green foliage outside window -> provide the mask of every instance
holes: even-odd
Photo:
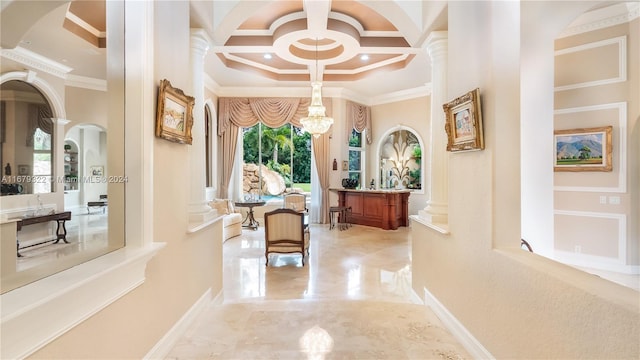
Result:
[[[276,129],[265,126],[260,126],[259,124],[243,130],[243,148],[244,152],[243,159],[244,163],[262,164],[275,171],[281,174],[285,180],[286,187],[290,187],[292,183],[310,183],[311,171],[311,141],[310,134],[288,124]],[[261,159],[259,159],[259,148],[258,144],[260,132],[260,127],[262,132]],[[290,155],[293,147],[293,159]]]

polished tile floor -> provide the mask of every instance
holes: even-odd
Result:
[[[168,359],[467,359],[471,357],[452,336],[428,307],[414,303],[411,288],[410,230],[405,228],[390,232],[356,225],[345,231],[329,230],[327,225],[311,225],[312,243],[308,259],[302,267],[300,255],[271,255],[268,268],[265,264],[262,226],[256,231],[244,230],[242,236],[233,238],[224,243],[224,298],[211,304],[168,354]]]
[[[66,221],[67,237],[68,244],[62,242],[56,243],[47,243],[26,248],[20,251],[21,257],[17,258],[17,266],[16,271],[21,271],[38,266],[45,265],[50,262],[84,251],[106,248],[108,244],[108,213],[105,208],[105,212],[93,210],[89,213],[84,207],[72,211],[71,220]],[[55,230],[55,222],[51,222],[49,225],[54,232]],[[23,244],[28,246],[28,242],[24,240]]]

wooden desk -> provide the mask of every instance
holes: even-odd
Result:
[[[67,212],[56,213],[39,216],[35,216],[24,218],[17,220],[16,227],[17,231],[21,230],[23,226],[26,226],[34,224],[43,223],[51,221],[57,221],[56,239],[51,240],[39,243],[24,247],[25,248],[41,244],[47,242],[51,241],[57,243],[62,239],[65,243],[69,243],[66,239],[67,231],[65,225],[66,220],[71,220],[71,212],[67,211]],[[17,240],[17,250],[24,249],[19,247],[19,240]],[[22,256],[19,253],[18,251],[18,256]]]
[[[339,206],[352,207],[347,216],[348,223],[377,227],[387,230],[394,230],[401,226],[408,226],[408,200],[411,190],[366,190],[344,189],[330,189],[338,192],[339,198]]]

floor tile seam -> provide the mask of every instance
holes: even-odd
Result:
[[[280,306],[290,310],[292,308],[291,305],[318,305],[322,304],[339,305],[347,304],[352,305],[356,304],[367,305],[365,304],[371,305],[375,304],[414,307],[422,307],[426,305],[406,300],[400,301],[382,300],[376,297],[369,298],[359,299],[337,298],[301,299],[272,299],[250,300],[223,300],[223,302],[219,304],[211,304],[212,308],[223,307],[226,305],[245,305],[265,307],[271,306],[276,307]]]

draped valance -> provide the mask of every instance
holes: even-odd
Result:
[[[218,112],[219,116],[218,123],[218,135],[221,136],[232,125],[243,128],[255,126],[259,121],[272,128],[276,128],[288,123],[298,127],[302,127],[300,120],[308,115],[308,110],[311,100],[310,98],[219,98],[219,103]],[[331,108],[331,98],[323,99],[323,103],[327,110],[327,116],[330,116]]]
[[[26,142],[26,146],[33,147],[33,138],[35,130],[39,128],[44,132],[48,134],[53,134],[54,124],[52,117],[53,115],[51,110],[48,106],[40,105],[30,104],[28,108],[28,128]]]
[[[370,107],[352,102],[353,101],[347,101],[346,108],[346,118],[347,126],[345,126],[346,134],[345,140],[348,142],[351,135],[352,128],[361,133],[366,129],[365,135],[367,144],[372,144],[371,121],[371,114]]]

